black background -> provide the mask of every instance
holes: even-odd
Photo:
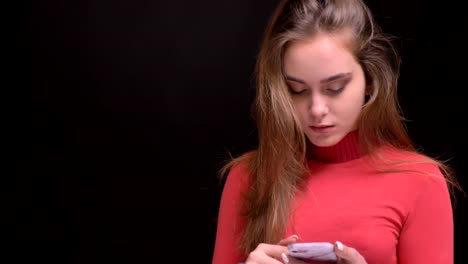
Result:
[[[14,177],[5,177],[7,186],[13,186],[1,199],[14,211],[5,214],[14,236],[14,249],[20,249],[15,259],[20,262],[27,259],[61,263],[160,263],[210,263],[214,244],[217,211],[223,184],[217,178],[217,171],[230,154],[235,156],[256,146],[256,131],[250,115],[250,105],[254,97],[253,69],[262,31],[277,1],[255,0],[210,0],[206,1],[36,1],[24,7],[22,29],[17,35],[19,51],[9,66],[18,76],[13,86],[17,101],[5,99],[13,103],[8,120],[13,146],[7,155],[13,158]],[[460,39],[466,32],[466,15],[459,5],[422,1],[367,1],[385,31],[398,37],[396,42],[402,56],[402,68],[399,95],[409,131],[416,144],[428,154],[450,160],[463,187],[468,190],[466,157],[466,103],[462,93],[466,88],[466,43]],[[456,263],[464,263],[468,260],[462,246],[467,240],[467,199],[459,193],[455,216],[455,247]]]

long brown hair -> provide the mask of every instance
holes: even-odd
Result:
[[[258,148],[230,161],[220,170],[223,176],[233,166],[242,162],[246,163],[249,176],[249,188],[243,200],[242,215],[247,220],[240,242],[240,250],[247,255],[260,243],[277,243],[282,237],[289,219],[290,207],[295,194],[305,181],[307,176],[306,155],[306,139],[295,116],[291,99],[284,78],[282,67],[283,55],[290,42],[311,37],[319,33],[338,34],[346,29],[351,31],[351,46],[356,59],[364,69],[369,97],[363,108],[358,122],[360,147],[364,153],[373,154],[375,149],[383,145],[391,145],[403,150],[416,152],[406,131],[397,98],[396,93],[400,62],[397,53],[392,45],[391,38],[384,34],[376,24],[368,7],[360,0],[283,0],[279,4],[273,14],[264,34],[256,65],[256,85],[255,118],[258,130]],[[430,158],[426,160],[437,164],[445,174],[449,183],[453,186],[459,187],[449,170],[442,162]]]

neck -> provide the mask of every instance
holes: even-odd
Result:
[[[308,153],[308,160],[314,160],[325,163],[339,163],[348,161],[356,159],[362,156],[359,150],[358,133],[357,131],[352,131],[345,136],[342,140],[333,146],[323,147],[316,146],[311,144]]]

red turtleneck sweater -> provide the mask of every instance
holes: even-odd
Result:
[[[424,158],[420,154],[406,152],[388,147],[381,148],[377,151],[384,159],[404,161],[398,165],[384,165],[390,169],[397,169],[393,172],[377,173],[369,156],[362,156],[358,154],[357,133],[353,132],[333,147],[314,148],[312,158],[309,162],[310,174],[305,192],[297,195],[293,202],[290,220],[283,237],[295,234],[299,236],[299,242],[325,241],[330,242],[340,241],[360,252],[369,264],[377,263],[382,264],[446,264],[453,263],[453,218],[450,198],[447,186],[441,173],[436,165],[419,161]],[[213,264],[235,264],[246,259],[238,250],[238,241],[244,225],[244,220],[239,214],[242,193],[248,192],[248,177],[244,165],[238,165],[231,170],[226,181],[221,199],[213,260]]]

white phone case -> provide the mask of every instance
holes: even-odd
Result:
[[[321,260],[328,261],[336,261],[337,257],[334,251],[334,244],[327,242],[308,242],[306,243],[293,243],[288,246],[289,255],[296,258],[305,259]]]

